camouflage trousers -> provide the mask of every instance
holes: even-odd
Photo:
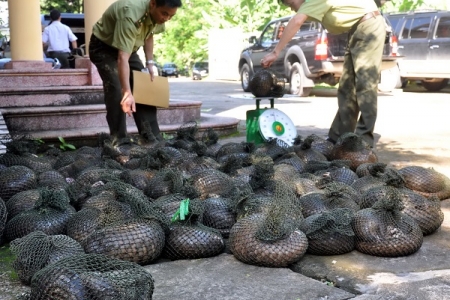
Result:
[[[361,136],[369,145],[373,146],[374,140],[373,134],[377,117],[377,98],[379,77],[386,31],[385,24],[382,16],[377,16],[356,25],[349,33],[349,40],[344,58],[343,72],[339,82],[338,95],[338,110],[330,128],[328,136],[335,141],[343,134],[347,132],[353,132]]]
[[[126,115],[122,110],[120,103],[122,99],[122,95],[121,86],[119,78],[117,61],[118,57],[118,49],[110,46],[101,41],[92,34],[89,45],[89,56],[91,61],[97,68],[100,76],[103,82],[104,97],[107,112],[106,117],[108,125],[110,130],[110,134],[118,138],[122,138],[127,135],[126,120]],[[144,123],[148,122],[155,137],[159,137],[160,131],[157,119],[157,107],[140,104],[136,104],[136,111],[133,115],[136,125],[140,134],[142,134],[145,128]],[[145,67],[136,52],[133,52],[129,58],[130,76],[130,86],[133,87],[133,81],[132,70],[140,71]]]

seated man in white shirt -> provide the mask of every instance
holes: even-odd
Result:
[[[69,41],[73,48],[77,48],[77,38],[72,31],[68,26],[61,23],[61,13],[57,10],[52,10],[50,13],[51,22],[49,24],[44,30],[42,36],[43,43],[44,47],[48,45],[47,52],[47,56],[53,58],[57,58],[61,64],[61,68],[70,68],[69,59],[67,58],[71,55],[70,50]]]

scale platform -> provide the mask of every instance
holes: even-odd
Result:
[[[247,111],[246,116],[247,142],[251,142],[255,144],[261,144],[266,142],[271,139],[278,138],[276,139],[281,140],[290,146],[294,144],[294,140],[297,136],[297,130],[293,122],[286,114],[279,110],[274,108],[275,97],[259,97],[255,98],[256,104],[256,109]],[[264,100],[270,101],[270,108],[260,108],[260,102]]]

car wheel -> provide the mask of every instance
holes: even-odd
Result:
[[[249,65],[245,63],[241,68],[240,72],[241,84],[242,88],[244,91],[245,92],[250,92],[249,83],[250,83],[251,73]]]
[[[400,88],[402,84],[400,75],[400,71],[397,65],[395,67],[381,71],[380,80],[379,84],[378,85],[378,90],[382,92],[392,92],[395,88]]]
[[[290,94],[299,95],[297,96],[304,97],[308,97],[312,90],[311,86],[307,88],[303,86],[303,84],[305,75],[300,63],[297,62],[292,65],[290,74],[289,85],[289,90]]]
[[[422,83],[423,87],[429,91],[434,92],[438,91],[442,89],[448,85],[449,79],[440,79],[442,80],[426,81],[422,80]]]

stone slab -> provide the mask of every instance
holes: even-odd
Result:
[[[170,300],[174,299],[193,300],[209,300],[213,299],[230,300],[294,300],[298,299],[317,300],[341,300],[353,298],[355,295],[298,274],[286,268],[267,268],[245,264],[239,261],[229,254],[222,254],[212,258],[192,260],[180,260],[149,265],[144,267],[150,273],[155,281],[154,300]]]

